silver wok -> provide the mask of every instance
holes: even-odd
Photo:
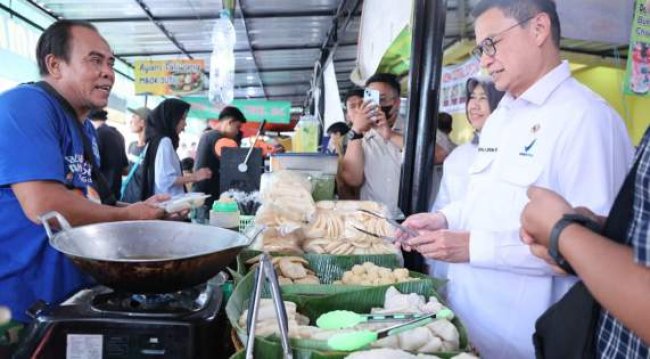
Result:
[[[201,284],[214,276],[235,259],[236,255],[253,241],[240,233],[212,226],[170,221],[124,221],[87,225],[74,228],[57,212],[50,212],[40,217],[50,240],[50,245],[70,258],[81,270],[95,278],[98,282],[114,289],[135,293],[167,293]],[[57,218],[62,230],[54,234],[48,222],[53,218]]]

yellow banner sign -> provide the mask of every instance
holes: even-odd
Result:
[[[137,60],[134,64],[135,82],[135,91],[136,95],[146,94],[153,95],[186,95],[203,89],[203,72],[205,64],[203,60],[179,60],[147,61]]]

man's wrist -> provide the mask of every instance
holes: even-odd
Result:
[[[448,224],[447,219],[444,213],[440,211],[436,211],[434,214],[436,217],[436,221],[435,225],[441,229],[447,229],[449,228]]]
[[[561,219],[556,222],[551,231],[549,241],[548,252],[552,259],[565,271],[570,274],[575,274],[575,272],[569,263],[564,258],[561,254],[559,248],[559,240],[562,233],[568,226],[575,225],[579,225],[588,229],[596,233],[600,233],[601,226],[596,222],[586,216],[574,213],[563,215]]]
[[[353,128],[350,129],[347,134],[348,140],[352,141],[355,140],[363,138],[363,132],[353,127]]]

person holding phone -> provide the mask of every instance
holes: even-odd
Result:
[[[348,134],[348,145],[341,167],[341,177],[346,184],[353,187],[360,187],[360,199],[375,201],[386,205],[392,216],[400,216],[401,212],[398,207],[398,197],[400,174],[402,162],[403,136],[402,131],[404,120],[399,116],[400,100],[400,83],[395,75],[384,73],[378,73],[368,79],[364,93],[364,102],[358,110],[349,112],[352,125]]]

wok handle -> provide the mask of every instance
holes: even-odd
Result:
[[[70,230],[72,228],[68,221],[58,212],[54,211],[51,211],[39,216],[39,219],[45,228],[48,238],[52,239],[54,237],[54,233],[49,223],[50,220],[56,218],[61,228],[61,230],[66,231]]]
[[[251,237],[248,237],[248,243],[244,246],[247,247],[253,244],[256,239],[262,232],[266,230],[267,226],[265,225],[259,225],[254,229],[256,230]]]

